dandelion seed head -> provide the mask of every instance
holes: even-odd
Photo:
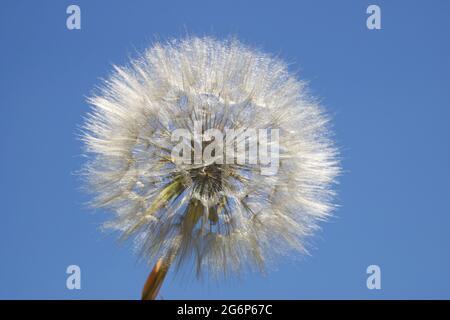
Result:
[[[337,154],[329,128],[329,119],[320,105],[308,95],[305,83],[290,74],[284,62],[245,45],[236,40],[220,41],[209,37],[199,38],[194,37],[154,45],[126,67],[115,66],[112,74],[89,100],[92,108],[85,121],[83,139],[89,159],[84,171],[88,186],[94,195],[93,206],[113,211],[114,217],[104,227],[118,230],[123,238],[133,237],[140,255],[150,262],[169,254],[178,268],[187,263],[200,276],[204,270],[210,275],[235,274],[246,269],[263,270],[266,262],[277,255],[296,251],[304,254],[306,240],[317,228],[320,221],[326,219],[333,211],[333,187],[340,170]],[[208,162],[185,164],[174,163],[171,153],[176,143],[172,138],[173,130],[182,128],[195,133],[195,122],[201,123],[201,130],[214,129],[223,131],[227,129],[246,130],[250,128],[268,128],[279,129],[279,165],[275,175],[261,174],[262,164],[247,164]]]

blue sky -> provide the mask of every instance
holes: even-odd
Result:
[[[111,64],[122,64],[156,40],[187,35],[212,35],[221,38],[233,35],[249,44],[278,55],[290,63],[291,70],[310,82],[310,88],[332,114],[337,141],[342,151],[344,173],[340,180],[338,202],[340,206],[335,215],[312,240],[311,256],[293,262],[289,257],[279,259],[277,269],[265,275],[249,274],[244,279],[223,284],[187,282],[170,274],[161,291],[163,299],[186,298],[284,298],[289,299],[346,298],[450,298],[450,124],[450,60],[449,25],[450,5],[449,1],[310,1],[179,1],[2,1],[0,8],[0,198],[0,298],[67,299],[137,299],[150,268],[138,261],[129,246],[117,244],[116,236],[102,233],[97,229],[108,216],[106,212],[93,212],[83,204],[90,198],[80,190],[81,184],[75,173],[84,163],[76,133],[88,108],[85,98],[111,70]],[[366,27],[366,9],[369,4],[379,4],[382,14],[382,30],[369,31]],[[66,27],[66,7],[74,3],[81,7],[82,29],[69,31]],[[80,265],[82,274],[81,290],[66,290],[66,267],[72,264]],[[366,286],[366,267],[372,264],[381,266],[382,290],[368,290]]]

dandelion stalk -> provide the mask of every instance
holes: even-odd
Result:
[[[173,259],[174,252],[170,251],[167,256],[162,258],[158,259],[154,267],[150,273],[145,284],[143,288],[141,299],[144,300],[155,300],[157,297],[162,285],[165,278],[168,272]]]
[[[164,259],[160,258],[156,263],[154,267],[148,277],[143,289],[142,296],[142,300],[155,300],[159,292],[165,277],[169,269],[170,265]]]

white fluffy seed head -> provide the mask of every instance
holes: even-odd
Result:
[[[104,226],[120,231],[124,238],[133,236],[140,254],[150,262],[167,255],[178,267],[187,264],[200,275],[204,269],[209,275],[233,274],[246,269],[263,269],[268,259],[276,254],[296,251],[305,252],[305,239],[317,229],[318,221],[328,218],[333,208],[333,185],[340,170],[337,155],[329,130],[328,119],[323,110],[306,92],[305,84],[289,74],[285,63],[244,45],[236,40],[221,41],[211,38],[194,38],[156,44],[126,67],[114,67],[114,72],[101,88],[89,101],[93,108],[85,121],[83,137],[87,153],[90,157],[84,171],[90,190],[95,194],[93,206],[112,210],[116,216]],[[170,138],[173,130],[181,128],[193,131],[194,121],[200,121],[203,129],[279,129],[279,167],[275,175],[261,175],[261,164],[223,164],[181,165],[174,162],[170,155],[176,143]]]

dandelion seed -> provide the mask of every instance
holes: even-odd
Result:
[[[143,298],[155,298],[170,265],[194,271],[199,275],[218,276],[238,273],[247,270],[263,270],[268,260],[286,252],[305,252],[305,240],[318,228],[318,222],[327,218],[333,210],[333,185],[340,170],[337,155],[328,127],[329,119],[317,102],[306,93],[305,84],[288,73],[287,66],[281,61],[244,45],[236,40],[221,41],[211,38],[193,38],[155,45],[126,67],[116,67],[112,75],[89,101],[93,107],[85,122],[83,138],[89,159],[84,171],[90,189],[95,195],[93,206],[114,211],[115,217],[104,226],[120,231],[122,238],[133,237],[141,257],[156,264],[144,288]],[[241,130],[241,135],[251,129],[279,129],[277,145],[268,140],[269,149],[277,151],[278,157],[277,172],[271,176],[260,173],[267,163],[207,162],[175,163],[172,153],[177,142],[173,141],[172,133],[177,129],[184,129],[191,133],[195,132],[195,123],[200,123],[200,134],[212,128],[226,133],[228,129]],[[195,137],[184,146],[189,150],[187,158],[193,160],[196,148],[205,148],[211,143]],[[238,133],[232,138],[234,143],[242,138]]]

